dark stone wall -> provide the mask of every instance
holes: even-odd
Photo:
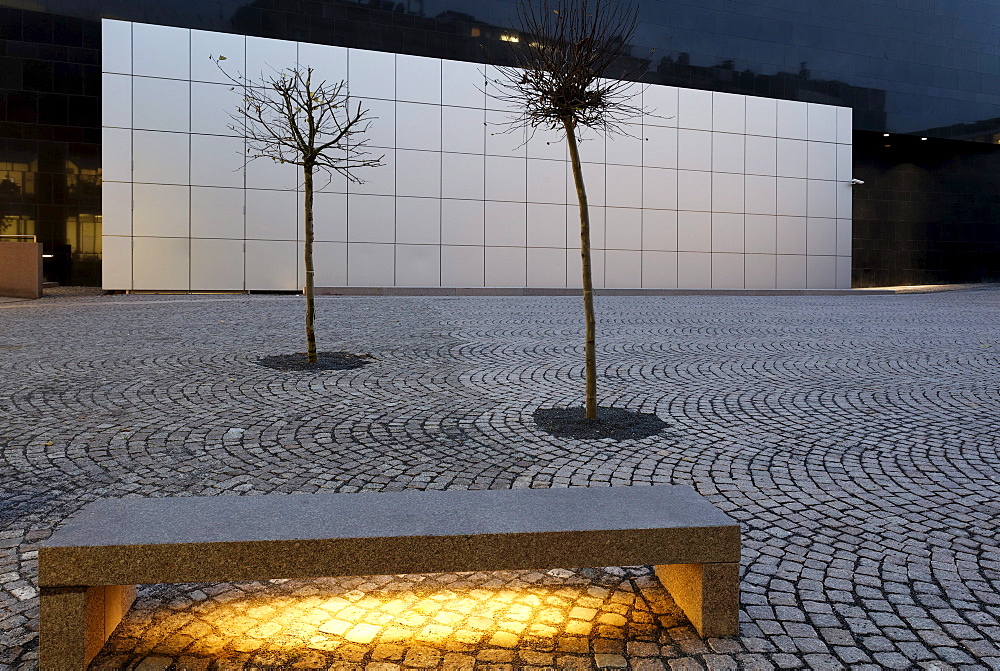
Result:
[[[1000,146],[903,136],[856,132],[854,142],[854,176],[866,182],[853,188],[853,286],[860,287],[959,282],[1000,281]]]

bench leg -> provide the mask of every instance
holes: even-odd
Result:
[[[41,669],[84,669],[98,653],[134,602],[136,595],[136,586],[42,587],[40,596],[39,659]]]
[[[737,563],[708,563],[696,564],[658,565],[654,567],[657,576],[670,595],[692,623],[700,635],[705,638],[737,635],[739,620],[739,567]]]

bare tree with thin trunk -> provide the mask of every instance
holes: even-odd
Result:
[[[566,138],[579,205],[583,293],[586,328],[585,366],[586,388],[585,417],[597,419],[596,364],[596,320],[594,315],[589,211],[579,149],[582,130],[591,129],[601,134],[625,133],[625,122],[640,115],[643,110],[631,103],[635,95],[633,82],[604,78],[609,70],[629,60],[628,46],[637,26],[637,6],[617,0],[521,0],[518,6],[521,35],[511,41],[514,66],[498,66],[499,76],[489,82],[491,96],[509,104],[515,112],[510,124],[514,128],[526,128],[530,134],[538,129],[554,130]]]
[[[355,183],[364,183],[355,173],[355,169],[381,166],[383,156],[376,157],[369,151],[364,137],[374,118],[359,102],[355,103],[348,97],[346,82],[313,81],[314,68],[297,66],[275,71],[270,75],[262,73],[258,79],[243,81],[240,75],[229,74],[222,65],[225,56],[213,59],[243,97],[242,104],[230,116],[232,123],[229,127],[246,139],[248,162],[259,159],[300,166],[302,170],[304,201],[304,249],[307,355],[309,363],[316,363],[313,243],[314,239],[314,184],[316,173],[325,174],[329,180],[338,173]]]

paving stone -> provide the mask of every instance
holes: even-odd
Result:
[[[772,656],[771,660],[778,668],[785,669],[790,669],[803,668],[805,665],[803,661],[795,655],[780,653]]]
[[[630,660],[630,668],[634,671],[665,671],[666,668],[660,659],[650,658],[637,658]]]
[[[760,655],[749,655],[745,654],[736,656],[738,661],[745,669],[756,671],[769,671],[775,668],[774,664],[766,658]]]
[[[862,639],[861,642],[862,647],[870,651],[877,652],[885,652],[895,650],[895,645],[888,638],[880,636],[870,636]]]
[[[141,587],[139,603],[99,656],[95,668],[174,666],[178,668],[333,668],[393,671],[399,668],[595,668],[609,660],[652,671],[665,668],[932,667],[999,667],[1000,553],[995,524],[1000,487],[998,370],[1000,291],[986,290],[880,297],[598,297],[599,394],[606,405],[655,414],[669,424],[662,433],[636,441],[556,439],[533,424],[534,409],[580,404],[582,323],[578,298],[323,298],[317,303],[320,349],[372,356],[362,368],[338,371],[279,371],[259,365],[260,358],[301,350],[302,299],[290,296],[102,296],[81,291],[0,309],[0,667],[37,668],[37,544],[83,504],[104,497],[645,485],[687,482],[744,525],[742,637],[701,641],[653,578],[650,566],[418,576],[392,576]]]
[[[955,664],[969,664],[974,663],[975,660],[963,650],[957,648],[947,647],[939,647],[934,650],[941,658],[950,663]]]
[[[598,668],[626,668],[628,663],[625,657],[621,655],[609,654],[598,654],[594,656],[596,664]]]
[[[706,654],[703,658],[705,664],[708,671],[734,671],[740,667],[735,659],[729,656],[714,654]]]
[[[844,663],[850,665],[871,661],[871,657],[865,651],[858,647],[838,646],[833,649],[834,654]]]
[[[911,664],[910,660],[898,653],[892,652],[878,652],[873,655],[876,662],[884,668],[900,669],[909,667]]]

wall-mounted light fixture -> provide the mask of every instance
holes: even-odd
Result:
[[[889,137],[890,135],[889,133],[885,133],[884,132],[883,137]]]
[[[54,258],[54,255],[52,254],[43,254],[42,257],[45,258]]]
[[[923,141],[925,141],[929,138],[925,137],[921,137],[922,142]]]

